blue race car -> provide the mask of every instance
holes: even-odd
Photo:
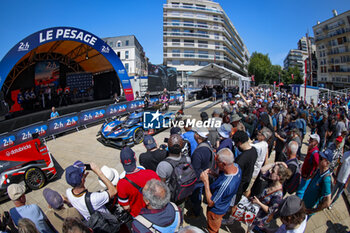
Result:
[[[101,136],[97,140],[103,144],[107,146],[117,147],[118,148],[122,148],[126,146],[133,146],[134,144],[138,144],[143,142],[145,130],[144,127],[144,112],[140,112],[138,113],[133,113],[128,116],[125,120],[115,119],[103,124],[100,129],[96,136]],[[161,113],[164,120],[167,124],[170,120],[175,118],[175,114],[171,112]],[[157,131],[164,129],[162,127],[157,129],[148,129],[146,134],[153,134]]]

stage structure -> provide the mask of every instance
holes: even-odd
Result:
[[[101,77],[105,72],[109,76],[114,75],[119,84],[123,89],[127,101],[134,100],[133,92],[129,77],[125,68],[119,58],[111,48],[102,39],[91,33],[81,29],[69,27],[56,27],[42,30],[32,34],[17,43],[6,55],[0,63],[0,88],[4,96],[17,95],[17,93],[11,93],[15,88],[22,89],[22,81],[26,78],[28,72],[33,80],[28,81],[27,86],[32,85],[38,86],[49,85],[66,85],[66,79],[63,83],[59,83],[62,70],[68,73],[81,73],[94,74]],[[102,81],[99,85],[99,89],[110,88],[111,82]]]

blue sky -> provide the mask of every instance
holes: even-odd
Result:
[[[129,1],[115,0],[106,1],[74,0],[47,1],[39,0],[30,1],[26,0],[1,0],[0,5],[0,59],[2,59],[11,48],[22,39],[35,32],[45,28],[59,26],[72,26],[86,30],[100,37],[107,37],[134,34],[139,40],[151,62],[155,64],[162,63],[162,24],[163,20],[162,13],[162,5],[167,1],[163,0],[133,0]],[[332,9],[336,9],[339,14],[350,9],[350,0],[253,0],[247,1],[217,0],[230,18],[247,47],[250,53],[256,51],[269,54],[273,64],[283,65],[283,61],[289,50],[297,47],[297,41],[308,31],[313,36],[312,28],[318,20],[322,22],[332,17]]]

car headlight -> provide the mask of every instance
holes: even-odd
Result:
[[[5,175],[2,175],[0,178],[0,185],[2,185],[6,179]]]

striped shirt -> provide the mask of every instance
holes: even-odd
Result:
[[[234,165],[238,168],[238,169],[236,173],[227,175],[228,174],[221,173],[214,183],[211,184],[210,187],[212,194],[212,198],[210,199],[214,202],[214,206],[209,208],[210,211],[218,215],[225,214],[229,207],[232,199],[236,193],[238,189],[241,179],[241,170],[237,164]]]

